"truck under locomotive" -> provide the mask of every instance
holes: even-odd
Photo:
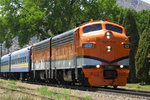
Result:
[[[55,36],[47,39],[38,43],[34,44],[26,50],[22,50],[23,53],[28,51],[28,55],[24,58],[28,63],[25,67],[23,63],[20,67],[14,67],[15,61],[11,59],[14,58],[13,53],[5,56],[10,58],[2,57],[1,60],[1,75],[5,76],[9,73],[13,71],[13,74],[18,74],[22,78],[28,78],[37,80],[41,80],[56,81],[60,83],[71,82],[69,83],[74,83],[78,82],[84,85],[97,86],[112,86],[116,87],[119,86],[123,86],[126,84],[129,72],[129,57],[130,45],[129,40],[126,34],[125,28],[120,25],[106,21],[92,21],[85,23],[76,28]],[[5,67],[6,71],[4,73],[4,65],[5,59],[10,63],[9,67]],[[22,67],[22,70],[11,70],[12,66],[13,68],[18,68]],[[24,67],[28,68],[28,70],[23,71]],[[15,52],[20,52],[19,50]]]

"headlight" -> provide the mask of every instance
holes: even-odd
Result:
[[[85,43],[87,44],[82,44],[82,48],[93,48],[94,46],[94,44],[90,43]]]
[[[124,44],[124,48],[130,48],[130,45],[128,44]]]
[[[112,47],[110,46],[108,46],[106,47],[107,51],[108,52],[112,51]]]
[[[110,32],[106,32],[105,35],[107,39],[110,39],[112,37],[112,33]]]
[[[96,68],[100,68],[100,65],[96,65]]]
[[[121,65],[120,64],[120,68],[123,68],[125,66]]]

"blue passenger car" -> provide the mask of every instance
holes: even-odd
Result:
[[[1,57],[1,72],[9,72],[10,70],[10,54],[8,54]]]
[[[32,47],[26,47],[28,48],[24,48],[20,50],[16,51],[11,54],[11,72],[29,72],[30,68],[30,48]]]

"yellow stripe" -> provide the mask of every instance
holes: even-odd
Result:
[[[26,64],[22,64],[12,65],[11,68],[19,68],[28,67],[28,63],[24,63]],[[2,66],[1,69],[9,69],[9,66]]]
[[[28,67],[28,63],[24,63],[26,64],[22,64],[12,65],[11,68],[19,68]]]
[[[9,69],[9,66],[2,66],[1,69]]]

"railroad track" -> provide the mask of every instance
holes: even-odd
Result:
[[[43,100],[43,99],[46,100],[57,100],[49,97],[36,94],[29,92],[24,91],[16,89],[13,89],[8,87],[0,86],[1,89],[10,90],[12,91],[21,93],[26,94],[28,95],[37,97],[42,99]],[[69,95],[70,98],[76,98],[76,100],[83,100],[83,98],[82,97],[78,97],[73,95]],[[37,89],[29,88],[30,87],[17,86],[19,88],[26,89],[34,91]],[[55,94],[61,94],[63,93],[52,92]]]
[[[62,88],[76,90],[88,91],[92,92],[103,93],[107,93],[111,95],[111,94],[114,95],[114,94],[117,95],[122,95],[130,97],[142,98],[150,100],[150,91],[133,90],[119,88],[115,89],[114,88],[110,88],[98,87],[100,88],[94,87],[85,87],[78,85],[72,85],[74,86],[70,85],[63,85],[53,84],[41,82],[40,82],[24,81],[23,83],[33,84],[37,85],[48,86],[60,88]],[[23,88],[30,90],[35,90],[35,89],[27,87],[19,86],[16,87]],[[83,98],[72,95],[69,96],[73,98],[78,98],[80,100],[84,99]],[[62,94],[60,93],[54,93],[57,94]],[[54,100],[52,99],[47,99],[50,100]],[[32,95],[31,93],[30,95]]]
[[[145,98],[149,98],[150,100],[150,91],[146,91],[136,90],[124,89],[120,88],[116,89],[108,88],[98,88],[98,93],[99,91],[112,92],[110,93],[124,94],[130,96],[140,96]]]
[[[135,90],[128,89],[118,88],[117,89],[111,88],[97,87],[85,87],[77,85],[72,85],[74,86],[68,85],[63,85],[53,84],[45,83],[33,82],[29,82],[27,83],[36,84],[43,85],[56,87],[63,88],[71,89],[80,90],[86,91],[99,92],[97,93],[104,92],[108,92],[113,94],[116,93],[114,94],[126,95],[130,96],[139,97],[139,96],[143,98],[149,99],[150,100],[150,91]]]

